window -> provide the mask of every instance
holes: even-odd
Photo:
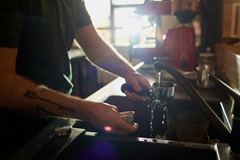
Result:
[[[146,38],[155,37],[155,32],[153,24],[149,21],[148,16],[141,16],[135,13],[138,5],[144,3],[144,0],[100,0],[102,1],[96,0],[85,0],[87,8],[90,14],[92,19],[95,26],[99,31],[99,32],[104,38],[106,40],[112,43],[116,46],[128,46],[132,44],[140,43],[144,42]]]

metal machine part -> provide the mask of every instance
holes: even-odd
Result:
[[[120,116],[122,119],[128,123],[133,125],[134,123],[134,111],[123,111],[125,112],[120,112]]]
[[[177,86],[173,83],[169,81],[161,81],[159,86],[158,82],[153,83],[153,84],[150,89],[150,93],[151,97],[154,97],[154,99],[162,100],[165,101],[163,100],[168,100],[174,97],[175,91],[175,87]]]
[[[213,81],[215,84],[223,89],[230,95],[233,97],[235,103],[232,111],[233,118],[232,119],[232,127],[230,141],[229,143],[231,152],[234,158],[235,157],[237,158],[235,159],[240,159],[240,137],[239,139],[240,131],[240,95],[236,93],[233,89],[224,82],[222,81],[218,78],[213,75],[209,75],[209,79]]]
[[[60,136],[66,136],[70,135],[72,130],[72,126],[65,126],[61,127],[56,127],[54,131],[55,133],[55,135]]]
[[[198,67],[196,68],[197,72],[197,76],[198,78],[197,83],[198,87],[203,88],[210,89],[215,87],[215,84],[208,78],[208,74],[215,75],[215,55],[214,53],[210,53],[209,49],[207,51],[209,52],[205,53],[201,53],[199,54]]]

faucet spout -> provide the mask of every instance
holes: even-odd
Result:
[[[216,114],[202,97],[191,84],[178,70],[171,66],[163,62],[158,61],[154,63],[154,67],[156,71],[157,72],[161,72],[159,71],[164,70],[171,74],[176,80],[177,81],[179,85],[181,85],[184,90],[197,105],[209,120],[218,130],[227,142],[231,141],[230,140],[230,136],[231,132]]]

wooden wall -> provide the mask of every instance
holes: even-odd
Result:
[[[216,53],[217,71],[216,75],[221,79],[231,86],[231,87],[239,93],[240,93],[240,45],[221,44],[216,44]]]
[[[232,19],[231,21],[232,15],[232,5],[235,3],[240,3],[240,1],[238,0],[224,0],[223,5],[223,15],[222,19],[223,17],[222,22],[222,36],[223,38],[230,37],[231,37],[231,29]]]

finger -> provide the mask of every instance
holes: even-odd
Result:
[[[119,112],[118,108],[115,106],[110,106],[112,107],[112,110],[116,111],[114,112]]]
[[[137,94],[132,92],[132,94],[131,92],[129,96],[128,94],[128,98],[130,98],[134,100],[148,100],[149,98],[150,97],[142,96]]]
[[[139,124],[138,123],[134,123],[133,126],[135,129],[136,132],[139,127]]]
[[[128,98],[133,99],[134,99],[134,97],[132,93],[126,90],[124,93],[125,93]]]
[[[137,80],[137,79],[132,82],[133,89],[137,92],[139,92],[143,89],[139,82]]]
[[[151,86],[148,80],[146,79],[141,79],[143,80],[139,81],[140,85],[145,89],[149,89]]]
[[[129,134],[133,133],[137,131],[139,127],[139,124],[138,123],[134,123],[133,125],[128,124],[129,127],[127,128],[129,128],[127,134]]]
[[[134,125],[129,124],[124,121],[124,124],[119,127],[115,128],[112,133],[118,134],[121,135],[127,135],[133,133],[137,131],[139,126],[137,123],[132,124]]]
[[[107,103],[102,103],[109,106],[113,109],[111,110],[113,110],[117,112],[119,112],[118,109],[118,107]]]

